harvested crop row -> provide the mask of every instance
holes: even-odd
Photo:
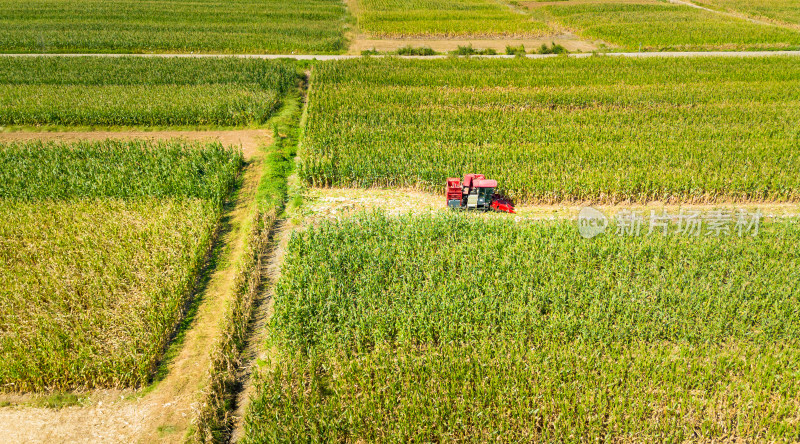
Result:
[[[600,237],[589,241],[581,239],[574,225],[458,216],[388,218],[380,215],[365,215],[335,224],[325,223],[292,237],[276,295],[271,331],[274,357],[261,368],[247,423],[247,442],[278,442],[286,440],[392,442],[425,441],[550,441],[569,435],[577,441],[612,439],[655,442],[721,437],[760,440],[796,439],[800,433],[796,417],[800,379],[797,306],[800,281],[800,224],[772,222],[756,237]]]
[[[415,186],[432,191],[441,191],[446,178],[479,171],[497,180],[513,199],[526,202],[658,200],[707,202],[756,200],[793,201],[800,199],[800,157],[797,153],[797,124],[800,120],[799,65],[791,58],[737,59],[659,59],[637,60],[598,57],[589,59],[509,60],[354,60],[321,65],[315,72],[302,155],[302,174],[311,184],[326,186]]]
[[[296,84],[295,67],[282,62],[257,60],[223,59],[63,58],[5,58],[0,60],[0,124],[15,125],[189,126],[194,125],[223,126],[263,124],[280,105],[283,95]]]
[[[242,163],[242,152],[215,144],[119,142],[109,141],[93,143],[57,144],[28,143],[0,145],[0,240],[0,256],[5,264],[0,270],[0,386],[5,392],[100,387],[140,386],[151,378],[197,284],[213,241],[223,202],[235,186]]]

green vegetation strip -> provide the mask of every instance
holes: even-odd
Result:
[[[266,149],[264,167],[252,205],[248,225],[244,228],[248,233],[245,251],[236,267],[235,298],[223,317],[223,334],[211,352],[211,363],[208,374],[208,382],[202,394],[201,401],[195,412],[194,428],[189,437],[189,442],[226,442],[230,437],[234,420],[229,411],[235,407],[235,396],[240,383],[238,372],[242,363],[241,354],[245,347],[248,335],[252,334],[250,321],[257,306],[260,293],[265,291],[263,285],[263,259],[271,238],[272,231],[286,204],[287,192],[287,178],[293,172],[299,136],[299,124],[302,100],[292,93],[286,99],[284,109],[271,121],[274,129],[274,143]]]
[[[513,199],[530,202],[657,200],[706,202],[755,200],[788,201],[800,200],[800,160],[797,124],[800,120],[800,65],[790,58],[733,59],[626,59],[595,57],[586,59],[508,60],[411,60],[389,59],[350,60],[316,66],[303,145],[302,176],[314,185],[359,186],[414,186],[440,193],[446,178],[476,171],[497,180]]]
[[[176,142],[153,144],[108,141],[93,143],[59,144],[28,143],[0,145],[0,256],[4,265],[0,270],[0,390],[24,391],[102,387],[138,386],[149,382],[196,286],[214,237],[223,201],[235,185],[242,163],[242,153],[216,144],[205,145]]]
[[[101,53],[105,52],[128,53],[200,52],[233,53],[338,53],[347,48],[347,42],[343,35],[346,28],[346,9],[342,2],[334,0],[232,0],[221,2],[210,0],[157,0],[153,1],[121,0],[110,2],[103,0],[87,0],[77,3],[70,0],[34,0],[30,1],[0,0],[0,21],[3,25],[3,32],[0,36],[0,53]]]
[[[492,0],[416,0],[408,1],[386,0],[354,0],[354,10],[360,30],[375,36],[384,37],[430,36],[435,37],[474,36],[535,36],[547,33],[549,27],[542,21],[535,21],[530,17],[514,11],[508,6]]]
[[[233,59],[198,59],[176,58],[159,59],[137,58],[24,58],[0,57],[0,125],[107,126],[224,126],[264,124],[280,105],[283,94],[294,86],[295,67],[280,61]]]
[[[393,218],[377,215],[364,215],[337,223],[324,223],[292,237],[276,296],[270,343],[277,350],[258,373],[257,388],[246,422],[246,442],[323,441],[341,442],[556,441],[567,436],[576,441],[678,442],[688,439],[796,440],[800,435],[797,419],[800,351],[799,335],[800,225],[789,221],[766,224],[757,237],[605,237],[583,240],[574,225],[451,215]]]

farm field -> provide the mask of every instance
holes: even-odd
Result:
[[[347,24],[345,4],[335,0],[296,0],[289,2],[281,0],[233,0],[222,2],[207,0],[161,0],[144,2],[132,0],[115,1],[93,0],[78,2],[66,0],[34,0],[30,1],[2,0],[0,4],[0,23],[5,31],[0,36],[0,52],[5,53],[297,53],[339,53],[346,49],[347,41],[344,35]]]
[[[674,0],[319,0],[145,1],[0,0],[0,55],[0,70],[0,437],[9,442],[162,442],[167,443],[366,442],[800,442],[800,341],[800,62],[765,51],[800,49],[800,32],[790,4],[777,0],[750,5],[738,0],[697,0],[715,13]],[[592,240],[582,237],[587,204],[606,215],[671,213],[669,224],[685,222],[684,211],[703,212],[705,235],[647,233],[618,237],[618,220]],[[484,173],[517,206],[515,215],[450,211],[443,196],[445,179],[471,172]],[[754,234],[713,232],[709,214],[743,210],[763,216]],[[425,60],[345,55],[436,53],[453,56]],[[692,58],[678,51],[729,51]],[[496,52],[508,58],[459,57]],[[522,53],[553,54],[551,58],[524,58]]]
[[[0,145],[0,202],[3,221],[1,255],[7,265],[0,269],[0,315],[5,330],[0,345],[0,382],[6,391],[138,386],[148,383],[193,291],[213,239],[223,202],[235,184],[242,164],[242,153],[215,144],[108,142],[64,144],[33,142]]]
[[[282,97],[296,83],[295,67],[282,62],[232,59],[206,59],[80,58],[24,58],[0,57],[0,125],[13,127],[26,126],[72,127],[77,126],[123,127],[138,126],[163,127],[167,126],[212,127],[253,126],[263,125],[280,106]]]
[[[703,6],[718,10],[744,14],[752,17],[773,20],[779,23],[785,23],[795,25],[800,25],[800,6],[795,1],[789,0],[760,0],[756,2],[740,0],[694,0],[693,3]]]
[[[290,439],[334,441],[526,441],[618,439],[649,443],[725,436],[751,440],[794,440],[800,435],[797,425],[800,344],[797,340],[798,226],[795,221],[770,222],[757,237],[603,237],[585,242],[572,224],[474,216],[440,215],[394,217],[368,214],[308,228],[292,237],[276,292],[269,345],[276,349],[258,375],[243,442],[272,442]]]
[[[800,31],[751,22],[741,18],[726,16],[684,5],[656,0],[604,0],[598,1],[566,0],[555,2],[523,2],[533,17],[570,30],[586,39],[603,41],[622,50],[633,51],[705,50],[716,49],[724,50],[777,49],[800,49]]]
[[[773,57],[757,59],[658,59],[636,60],[598,57],[580,60],[563,58],[540,60],[352,60],[320,65],[314,72],[308,119],[303,142],[301,176],[314,186],[369,187],[415,187],[439,193],[446,178],[477,170],[498,181],[505,192],[519,203],[658,201],[708,203],[728,201],[798,201],[797,123],[800,115],[796,93],[800,66],[791,58]]]
[[[417,36],[438,37],[473,36],[511,36],[526,37],[550,34],[549,28],[543,21],[539,21],[511,9],[508,5],[491,0],[445,0],[441,1],[421,0],[404,1],[392,0],[352,0],[349,6],[356,19],[359,30],[375,37],[402,37]]]

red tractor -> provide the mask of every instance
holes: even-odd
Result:
[[[450,209],[461,209],[485,211],[493,210],[510,213],[515,213],[513,204],[506,199],[494,194],[498,184],[495,180],[485,179],[485,176],[481,174],[465,174],[463,182],[458,178],[447,178],[447,204]]]

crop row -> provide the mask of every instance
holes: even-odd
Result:
[[[148,125],[152,126],[233,125],[263,124],[279,106],[284,95],[296,82],[295,68],[287,63],[256,60],[218,59],[211,60],[170,58],[157,60],[130,58],[113,59],[103,58],[38,58],[34,59],[0,58],[0,125],[91,125],[114,126]]]
[[[446,178],[479,171],[497,180],[506,193],[519,201],[552,202],[571,200],[620,201],[678,200],[712,202],[722,200],[763,200],[790,201],[800,199],[800,177],[792,172],[800,167],[796,146],[796,124],[800,117],[796,85],[800,70],[792,58],[745,60],[694,59],[623,60],[599,57],[591,59],[467,61],[356,60],[320,66],[315,73],[304,143],[302,173],[311,184],[346,186],[415,186],[439,192]]]
[[[772,20],[782,23],[786,23],[796,25],[800,25],[800,9],[794,0],[761,0],[757,2],[742,0],[695,0],[696,4],[721,10],[748,15],[760,19]]]
[[[164,142],[120,141],[107,140],[103,142],[56,143],[30,142],[0,145],[0,197],[29,200],[48,199],[166,197],[203,199],[219,204],[234,185],[243,162],[241,152],[215,143],[206,144],[175,141]]]
[[[639,442],[679,441],[691,438],[797,439],[800,435],[796,420],[800,348],[798,341],[800,266],[800,225],[793,222],[772,222],[755,238],[626,237],[606,236],[584,241],[574,225],[450,215],[392,218],[379,215],[364,215],[337,223],[324,223],[292,237],[275,297],[275,313],[270,325],[274,354],[260,370],[246,425],[247,443],[284,440],[414,442],[465,441],[551,441],[567,436],[576,441],[628,439]]]
[[[224,2],[176,0],[141,1],[129,0],[110,2],[102,0],[89,0],[78,3],[67,0],[35,0],[22,3],[14,0],[0,0],[0,18],[4,31],[0,36],[0,53],[93,53],[108,52],[131,53],[173,52],[274,53],[336,53],[346,49],[345,28],[345,6],[340,2],[329,0],[297,0],[290,2],[279,0],[232,0]]]

